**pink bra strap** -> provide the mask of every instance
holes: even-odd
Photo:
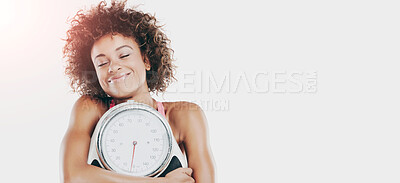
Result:
[[[115,106],[115,103],[113,99],[112,99],[109,106],[110,109]]]
[[[158,111],[165,117],[166,117],[165,112],[164,106],[163,106],[162,102],[157,101]]]

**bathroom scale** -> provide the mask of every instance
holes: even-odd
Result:
[[[156,110],[148,105],[136,102],[132,100],[128,101],[117,105],[111,108],[101,117],[96,126],[91,138],[90,146],[87,163],[96,166],[112,171],[123,174],[135,176],[140,176],[163,177],[171,171],[181,167],[185,168],[188,166],[186,156],[179,147],[174,137],[170,126],[165,117]]]

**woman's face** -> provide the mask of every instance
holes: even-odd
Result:
[[[148,92],[148,87],[146,81],[146,69],[150,70],[150,65],[144,63],[139,47],[133,38],[125,37],[120,34],[113,35],[109,34],[102,37],[94,43],[91,52],[91,58],[94,65],[99,82],[103,90],[108,94],[114,98],[129,98],[142,92]]]

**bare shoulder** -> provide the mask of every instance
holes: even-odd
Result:
[[[186,113],[192,111],[197,111],[197,112],[201,111],[201,107],[198,105],[194,103],[185,101],[177,101],[175,102],[163,102],[163,104],[165,104],[165,107],[168,112],[170,110],[171,112]]]
[[[194,103],[190,102],[182,101],[177,102],[165,102],[165,106],[168,120],[178,127],[183,141],[189,135],[196,135],[192,133],[206,133],[207,127],[207,121],[204,113],[200,106]]]
[[[176,102],[164,102],[166,111],[169,115],[170,118],[190,118],[195,117],[199,115],[203,115],[203,111],[200,106],[194,103],[185,101],[178,101]]]
[[[69,129],[75,131],[82,131],[91,133],[91,132],[99,119],[104,114],[107,109],[107,106],[105,102],[99,99],[94,98],[89,96],[81,96],[75,103],[71,112],[70,123]]]

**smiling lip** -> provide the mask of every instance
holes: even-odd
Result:
[[[109,82],[115,82],[113,81],[118,80],[124,77],[124,78],[132,73],[130,72],[128,73],[127,73],[115,76],[111,77],[108,81]]]

